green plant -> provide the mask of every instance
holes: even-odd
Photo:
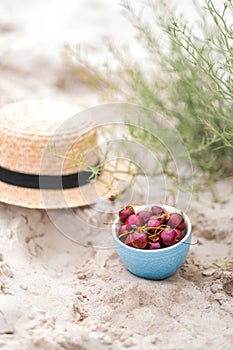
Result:
[[[75,57],[77,65],[83,64],[94,78],[99,81],[118,98],[159,112],[167,116],[174,123],[190,153],[194,165],[200,169],[211,178],[215,179],[233,174],[233,79],[233,26],[232,22],[233,10],[233,0],[226,0],[220,9],[216,7],[215,2],[211,0],[205,0],[205,8],[199,7],[200,24],[196,30],[192,30],[185,20],[176,16],[174,11],[169,9],[165,3],[161,1],[158,8],[155,1],[148,1],[144,7],[151,9],[157,24],[144,20],[142,11],[136,12],[128,0],[121,3],[127,15],[138,34],[137,39],[147,53],[147,62],[150,68],[150,72],[143,69],[141,63],[132,58],[126,50],[120,50],[109,42],[109,48],[114,58],[118,63],[118,69],[112,71],[106,61],[105,67],[98,69],[83,56],[80,51],[67,45],[66,49],[69,56]],[[157,139],[148,136],[146,132],[139,132],[131,126],[129,130],[132,137],[144,142],[149,137],[151,146],[156,150],[159,145]],[[155,33],[159,27],[163,32],[163,39]]]

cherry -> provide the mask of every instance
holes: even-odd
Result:
[[[151,212],[149,211],[145,211],[147,210],[143,211],[145,210],[138,212],[138,216],[140,216],[143,220],[145,224],[149,219],[151,215]]]
[[[149,250],[160,249],[161,248],[161,244],[158,242],[148,242],[148,248]]]
[[[143,224],[143,220],[140,216],[136,214],[131,214],[133,215],[128,216],[125,222],[127,225],[131,225],[132,227],[132,225],[141,226]]]
[[[176,230],[176,240],[180,241],[184,238],[185,234],[184,231],[182,231],[178,229],[174,229],[175,232]]]
[[[120,220],[124,222],[126,219],[126,218],[135,213],[135,212],[132,206],[125,206],[124,208],[119,211],[119,216]]]
[[[165,213],[164,209],[158,206],[153,206],[151,209],[152,215],[160,216],[161,215]]]
[[[154,233],[157,228],[158,227],[162,224],[163,224],[165,220],[165,216],[160,217],[152,216],[151,216],[147,223],[147,227],[149,231],[149,232]]]
[[[140,231],[135,231],[132,235],[132,244],[135,248],[142,249],[146,247],[147,243],[147,234],[139,232]]]
[[[130,226],[125,224],[123,225],[121,225],[119,229],[119,234],[122,234],[126,232],[130,229]]]
[[[185,221],[182,215],[177,213],[172,213],[167,215],[167,224],[173,228],[178,228],[176,229],[183,230],[185,227]]]
[[[135,213],[135,212],[132,206],[128,205],[123,208],[119,211],[119,221],[118,236],[121,241],[127,245],[134,248],[151,250],[162,249],[173,245],[179,242],[183,239],[187,232],[185,220],[183,215],[178,213],[167,213],[161,206],[153,206],[150,210],[150,208]]]
[[[132,247],[133,245],[133,234],[132,233],[130,234],[126,237],[126,239],[124,243],[127,245]]]
[[[160,235],[160,240],[163,245],[168,246],[173,246],[171,245],[175,244],[175,239],[176,241],[177,234],[175,229],[167,229],[163,231],[162,232]]]

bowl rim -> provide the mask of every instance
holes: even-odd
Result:
[[[142,209],[146,209],[151,207],[154,206],[158,206],[163,208],[169,212],[174,213],[178,213],[183,215],[185,219],[185,221],[187,225],[187,232],[185,236],[183,237],[181,241],[171,246],[160,249],[148,250],[131,247],[123,243],[118,237],[116,233],[116,227],[119,222],[119,218],[117,217],[114,221],[113,225],[112,226],[112,234],[119,244],[126,249],[133,250],[131,251],[138,252],[148,254],[156,254],[154,253],[160,254],[165,251],[171,250],[176,248],[182,244],[184,244],[183,240],[184,241],[187,240],[192,233],[192,225],[190,220],[187,214],[181,210],[175,207],[168,205],[163,205],[155,203],[151,203],[153,204],[137,205],[132,205],[136,213]]]

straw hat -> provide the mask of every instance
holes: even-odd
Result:
[[[80,156],[90,166],[96,166],[101,160],[96,152],[98,144],[98,137],[96,129],[92,129],[90,125],[86,125],[86,121],[82,120],[77,124],[77,117],[74,121],[71,117],[80,112],[80,107],[59,101],[43,100],[33,100],[14,103],[3,107],[0,111],[0,201],[11,204],[32,208],[43,208],[50,209],[88,205],[95,202],[101,197],[109,197],[123,190],[128,184],[132,177],[127,174],[119,172],[121,186],[115,180],[111,184],[111,188],[106,189],[111,180],[111,173],[118,170],[126,170],[129,165],[121,161],[111,161],[106,165],[112,172],[104,172],[98,176],[95,182],[90,183],[89,178],[91,173],[80,164]],[[75,167],[74,156],[79,163]],[[88,131],[83,134],[83,129]],[[47,145],[51,146],[49,151]]]

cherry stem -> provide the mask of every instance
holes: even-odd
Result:
[[[184,242],[180,241],[180,243],[185,244],[191,245],[195,245],[200,244],[200,242],[198,239],[196,242],[192,243]]]
[[[119,235],[119,238],[123,237],[131,233],[127,231],[128,232],[125,232]]]

